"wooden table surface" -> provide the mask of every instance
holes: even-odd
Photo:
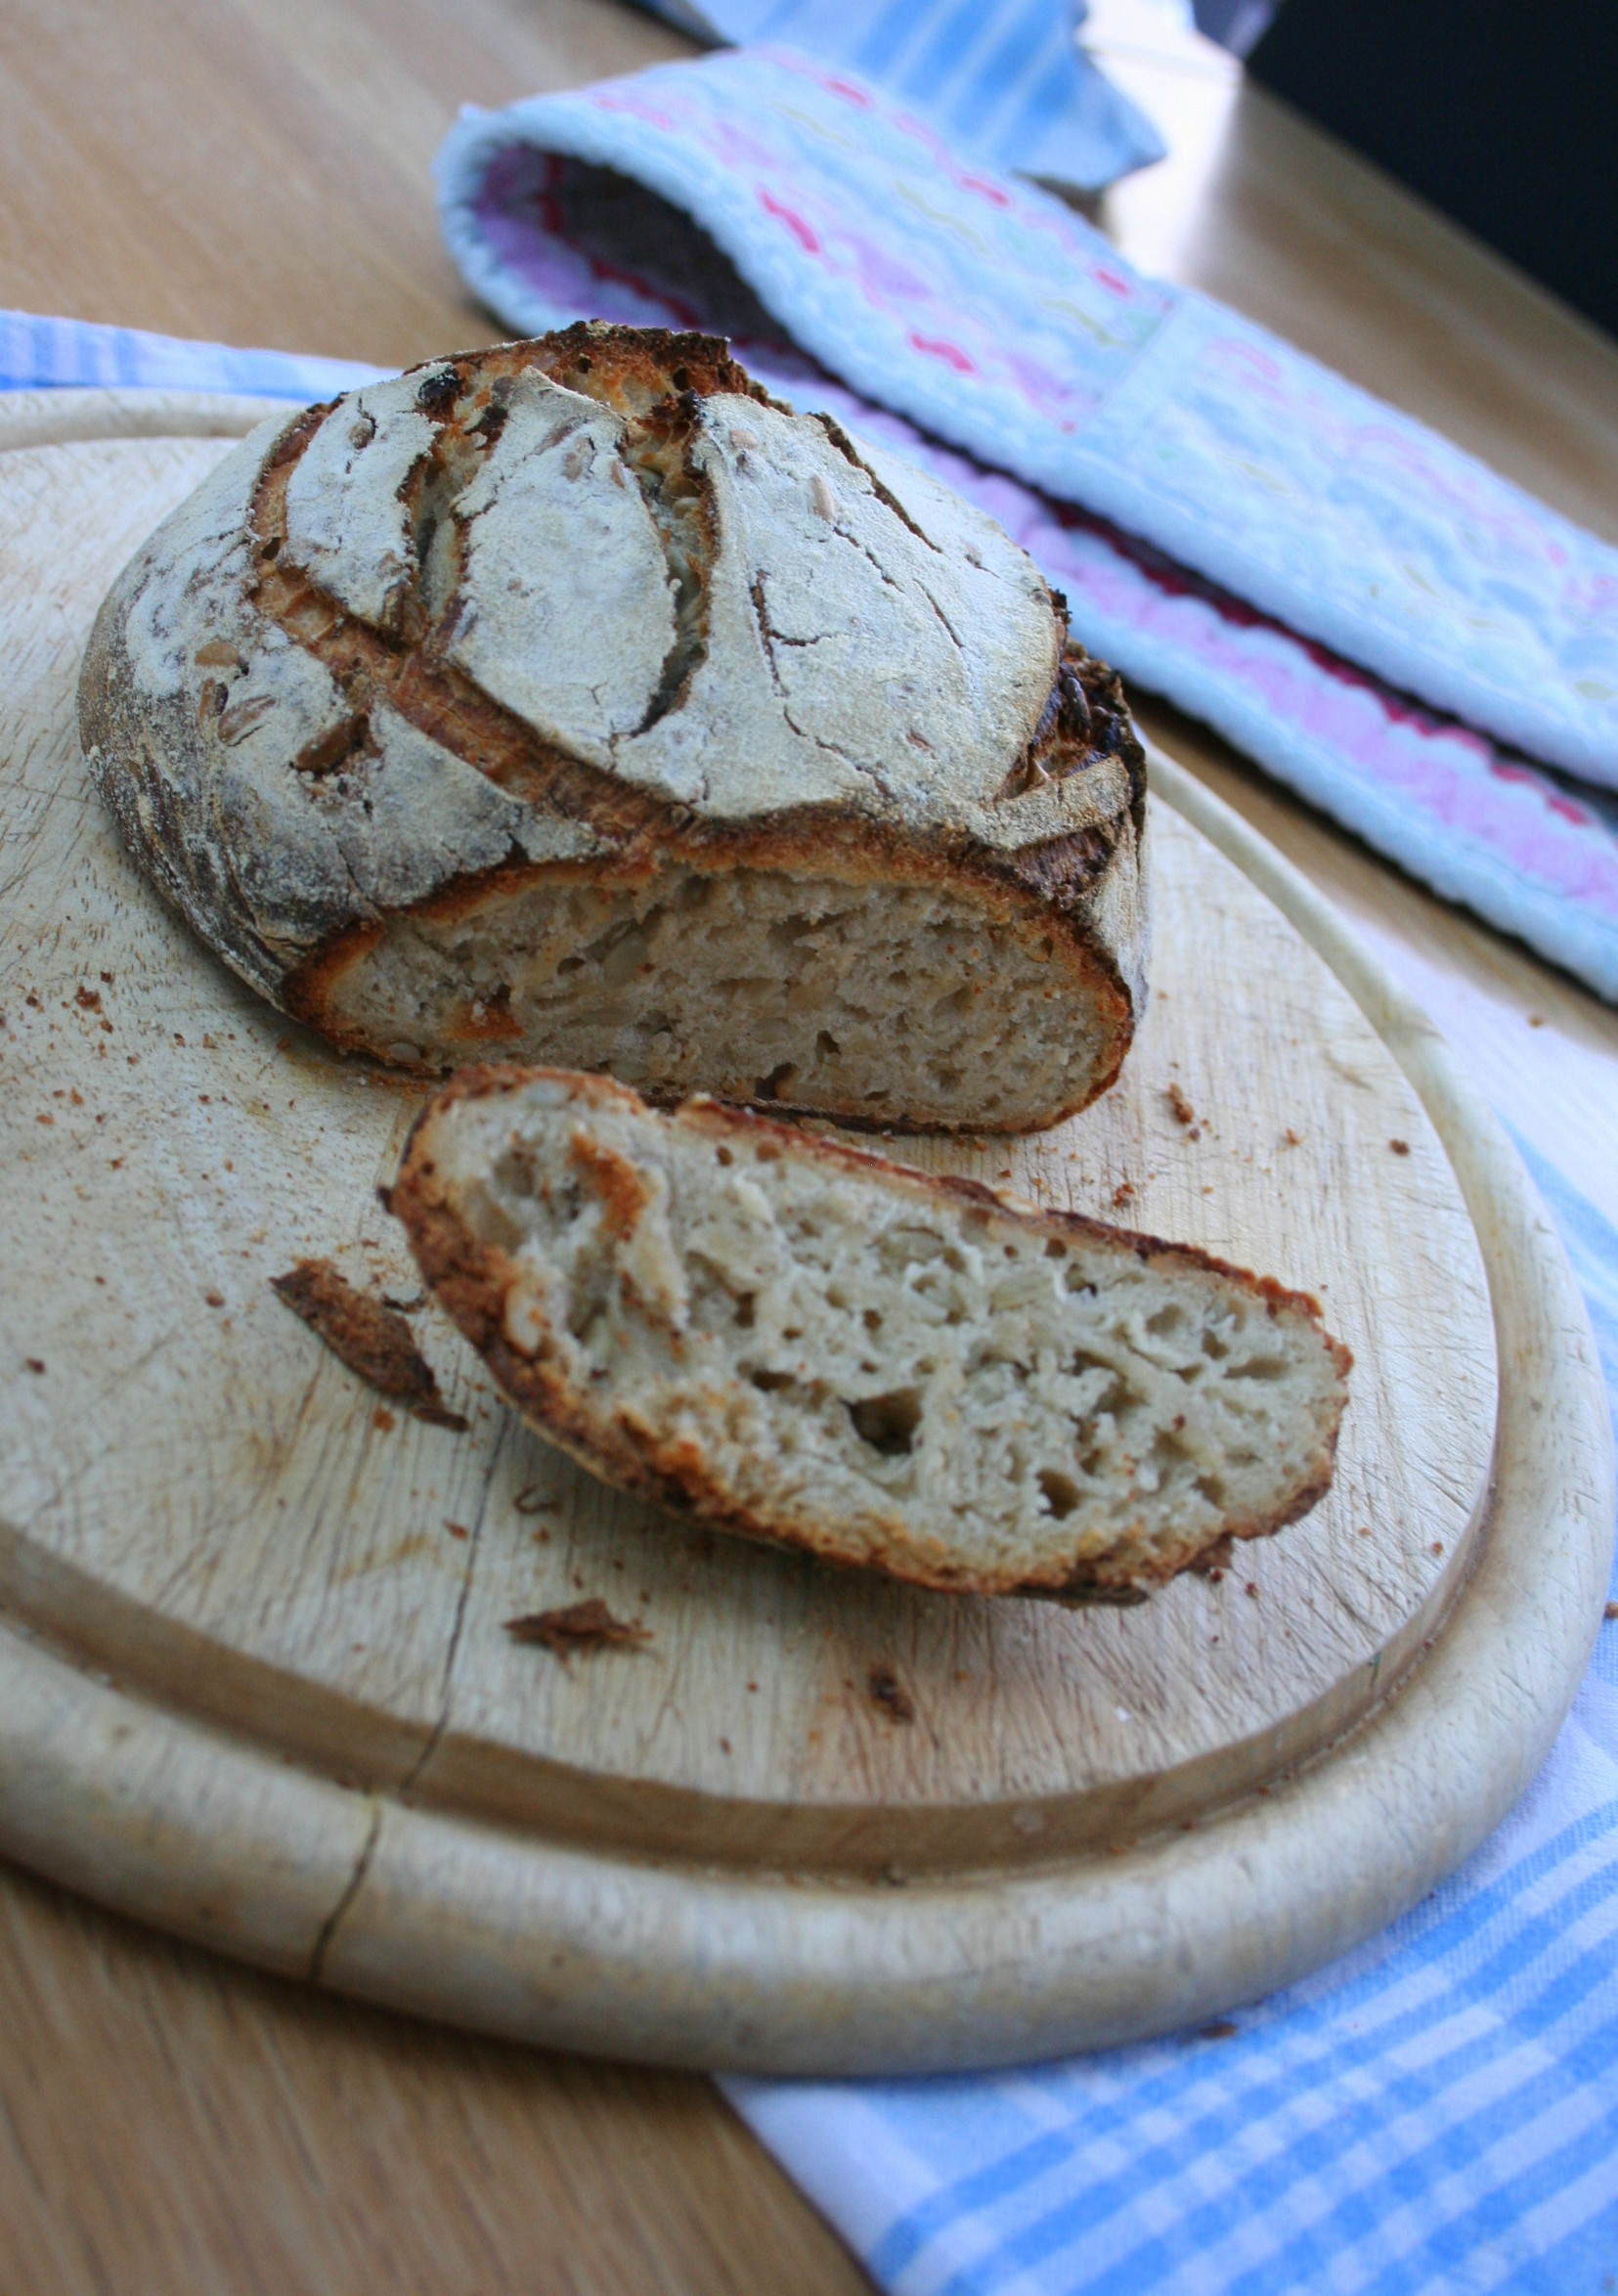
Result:
[[[239,1969],[112,1919],[20,1872],[0,1875],[0,2288],[9,2296],[498,2296],[502,2290],[836,2292],[867,2286],[859,2270],[706,2082],[519,2051],[396,2019]],[[497,104],[686,52],[678,34],[603,0],[13,0],[0,16],[0,302],[181,333],[401,364],[498,333],[461,290],[436,235],[428,162],[459,102]],[[1098,0],[1093,42],[1167,129],[1174,156],[1103,199],[1099,219],[1135,260],[1221,296],[1450,434],[1574,517],[1618,542],[1618,348],[1239,76],[1218,52],[1170,31],[1154,0]],[[1167,708],[1146,704],[1145,725],[1297,861],[1429,1005],[1499,1106],[1618,1218],[1618,1014],[1518,948],[1421,891]]]

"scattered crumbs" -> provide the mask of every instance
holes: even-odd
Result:
[[[1441,1557],[1444,1551],[1443,1542],[1435,1539],[1431,1544],[1431,1552],[1436,1557]]]
[[[114,985],[114,973],[109,970],[102,969],[99,973],[99,977],[102,983],[107,986]]]
[[[1239,2031],[1237,2024],[1229,2019],[1219,2019],[1200,2029],[1197,2038],[1207,2041],[1221,2041],[1234,2037]]]
[[[1618,1602],[1608,1601],[1603,1605],[1603,1619],[1608,1622],[1618,1618]]]
[[[100,992],[81,984],[75,989],[75,1001],[81,1009],[100,1012],[102,1003]]]
[[[1527,1017],[1527,1025],[1533,1028],[1543,1028],[1546,1024],[1543,1016],[1531,1013]]]
[[[396,1415],[383,1405],[378,1405],[372,1415],[372,1426],[380,1432],[391,1432],[397,1425]]]
[[[32,992],[28,992],[24,997],[24,1004],[36,1010],[42,1009],[38,995]]]
[[[730,1741],[724,1737],[721,1737],[718,1742],[721,1750],[728,1756],[732,1750]]]
[[[544,1646],[566,1662],[575,1652],[589,1653],[607,1647],[636,1648],[652,1641],[652,1632],[638,1619],[618,1619],[600,1597],[591,1597],[581,1602],[506,1620],[505,1632],[518,1643]]]
[[[1115,1209],[1121,1209],[1133,1199],[1135,1192],[1133,1185],[1126,1180],[1119,1183],[1117,1187],[1113,1191],[1112,1202]]]
[[[1245,1591],[1248,1597],[1256,1600],[1259,1596],[1259,1588],[1256,1582],[1248,1581],[1246,1585]]]
[[[1388,1145],[1391,1152],[1399,1156],[1409,1156],[1410,1150],[1408,1142],[1400,1138],[1390,1138]]]
[[[1289,1126],[1284,1131],[1282,1137],[1284,1145],[1294,1148],[1303,1144],[1304,1136]]]
[[[205,1303],[211,1308],[222,1308],[225,1304],[224,1297],[216,1291],[211,1290],[204,1294]]]
[[[1372,1526],[1368,1525],[1363,1525],[1358,1528],[1358,1535],[1365,1538],[1370,1538],[1373,1534]]]
[[[894,1724],[906,1724],[915,1720],[914,1704],[894,1671],[890,1667],[878,1666],[871,1669],[868,1678],[868,1694],[873,1704]]]
[[[1183,1126],[1193,1126],[1196,1122],[1196,1112],[1177,1081],[1171,1081],[1165,1092],[1174,1120]]]
[[[25,1368],[34,1375],[44,1375],[46,1368],[44,1361],[33,1357],[26,1357],[24,1361]]]
[[[452,1537],[461,1541],[469,1540],[470,1534],[468,1527],[460,1523],[450,1521],[446,1523],[446,1527]]]
[[[422,1357],[403,1317],[374,1298],[356,1291],[328,1259],[302,1259],[288,1272],[270,1280],[278,1296],[316,1332],[345,1365],[382,1393],[402,1401],[420,1421],[465,1433],[468,1420],[445,1406],[434,1373]]]
[[[1003,1180],[1010,1179],[1014,1176],[1012,1168],[1001,1168],[997,1173],[997,1177]]]
[[[178,1045],[184,1047],[186,1043],[186,1039],[182,1034],[175,1032],[173,1038],[173,1041]]]
[[[47,1112],[42,1112],[36,1116],[36,1123],[48,1126],[54,1126],[55,1119],[53,1115]]]
[[[109,1169],[115,1170],[121,1169],[123,1162],[123,1157],[109,1159]]]
[[[757,1681],[749,1680],[745,1687],[748,1693],[757,1694],[759,1687]]]

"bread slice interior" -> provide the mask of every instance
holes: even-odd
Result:
[[[524,1415],[599,1476],[739,1531],[940,1588],[1130,1601],[1237,1538],[1271,1532],[1307,1511],[1329,1485],[1350,1357],[1321,1327],[1316,1303],[1182,1247],[1002,1200],[972,1181],[934,1178],[704,1099],[661,1116],[613,1081],[554,1072],[482,1070],[456,1080],[415,1128],[393,1198],[424,1275]]]
[[[478,892],[477,901],[402,914],[353,952],[326,989],[320,1024],[341,1040],[380,1046],[405,1065],[432,1066],[446,1045],[498,1047],[503,1058],[606,1071],[660,1102],[705,1089],[724,1099],[837,1112],[848,1123],[1022,1130],[1090,1099],[1113,1079],[1124,1040],[1129,1007],[1115,981],[1098,966],[1089,977],[1037,914],[1006,918],[950,883],[861,882],[738,865],[709,872],[670,863],[640,884],[593,883],[566,870]]]

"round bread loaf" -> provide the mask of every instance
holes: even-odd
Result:
[[[80,729],[92,770],[135,856],[204,939],[256,990],[343,1048],[431,1074],[485,1052],[612,1074],[659,1101],[699,1091],[882,1126],[1029,1128],[1080,1108],[1115,1077],[1143,1002],[1143,763],[1114,676],[1069,641],[1066,604],[997,525],[910,465],[770,399],[714,338],[583,325],[542,339],[441,360],[256,430],[145,544],[102,605],[80,676]]]

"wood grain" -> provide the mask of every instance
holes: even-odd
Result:
[[[6,1971],[5,2124],[0,2132],[0,2279],[10,2296],[169,2296],[205,2289],[209,2296],[465,2296],[533,2289],[578,2296],[853,2296],[869,2282],[708,2084],[692,2077],[615,2067],[459,2035],[261,1975],[132,1925],[16,1871],[0,1892],[0,1964]]]
[[[701,2083],[496,2052],[431,2035],[290,1991],[154,1939],[20,1877],[1,1887],[0,2015],[30,2040],[0,2062],[0,2280],[48,2291],[354,2288],[398,2220],[415,2235],[393,2269],[406,2289],[521,2283],[590,2286],[845,2288],[864,2281]],[[0,290],[9,304],[396,363],[497,331],[466,304],[436,241],[424,162],[458,101],[500,102],[677,52],[676,36],[607,0],[468,0],[450,15],[423,0],[327,0],[256,10],[193,0],[21,0],[0,18]],[[1236,104],[1207,54],[1161,56],[1161,11],[1109,61],[1170,128],[1175,156],[1109,197],[1103,220],[1136,259],[1214,289],[1461,438],[1604,533],[1618,520],[1618,351],[1361,163],[1259,94]],[[1330,892],[1464,1045],[1491,1096],[1618,1212],[1609,1131],[1618,1086],[1618,1018],[1576,985],[1427,894],[1258,775],[1209,734],[1154,715],[1181,754]],[[470,2120],[496,2200],[454,2157]],[[386,2124],[387,2149],[356,2145],[356,2102]],[[649,2243],[650,2263],[622,2268],[618,2228]],[[496,2064],[522,2066],[519,2111]],[[501,2230],[490,2256],[481,2228],[498,2204]]]
[[[225,452],[218,402],[172,399],[173,435],[107,436],[107,408],[92,394],[62,397],[55,443],[25,400],[0,427],[0,641],[12,672],[0,714],[9,1023],[0,1143],[33,1214],[0,1249],[22,1318],[4,1396],[0,1839],[58,1877],[267,1965],[512,2034],[675,2061],[818,2072],[943,2068],[1143,2034],[1293,1977],[1434,1880],[1509,1799],[1525,1746],[1559,1720],[1589,1644],[1564,1588],[1605,1568],[1604,1405],[1558,1256],[1530,1217],[1520,1171],[1388,986],[1236,818],[1159,758],[1150,838],[1155,998],[1121,1082],[1081,1119],[1019,1141],[908,1140],[911,1157],[1084,1210],[1110,1209],[1323,1293],[1358,1362],[1333,1490],[1304,1523],[1128,1613],[932,1596],[701,1533],[583,1477],[517,1427],[451,1329],[424,1306],[415,1329],[462,1428],[394,1413],[285,1312],[270,1281],[292,1258],[328,1258],[373,1297],[408,1294],[413,1271],[377,1202],[422,1091],[285,1027],[191,938],[125,858],[77,751],[73,680],[86,630],[114,566]],[[1453,1642],[1492,1648],[1471,1591],[1496,1571],[1531,1589],[1551,1524],[1569,1550],[1554,1586],[1516,1602],[1517,1707],[1505,1734],[1434,1691]],[[589,1593],[636,1609],[646,1646],[573,1666],[503,1635],[506,1619]],[[1565,1461],[1518,1433],[1525,1390],[1561,1430]],[[902,1684],[907,1726],[870,1689],[878,1670]],[[1469,1767],[1435,1759],[1446,1738],[1468,1744]]]

